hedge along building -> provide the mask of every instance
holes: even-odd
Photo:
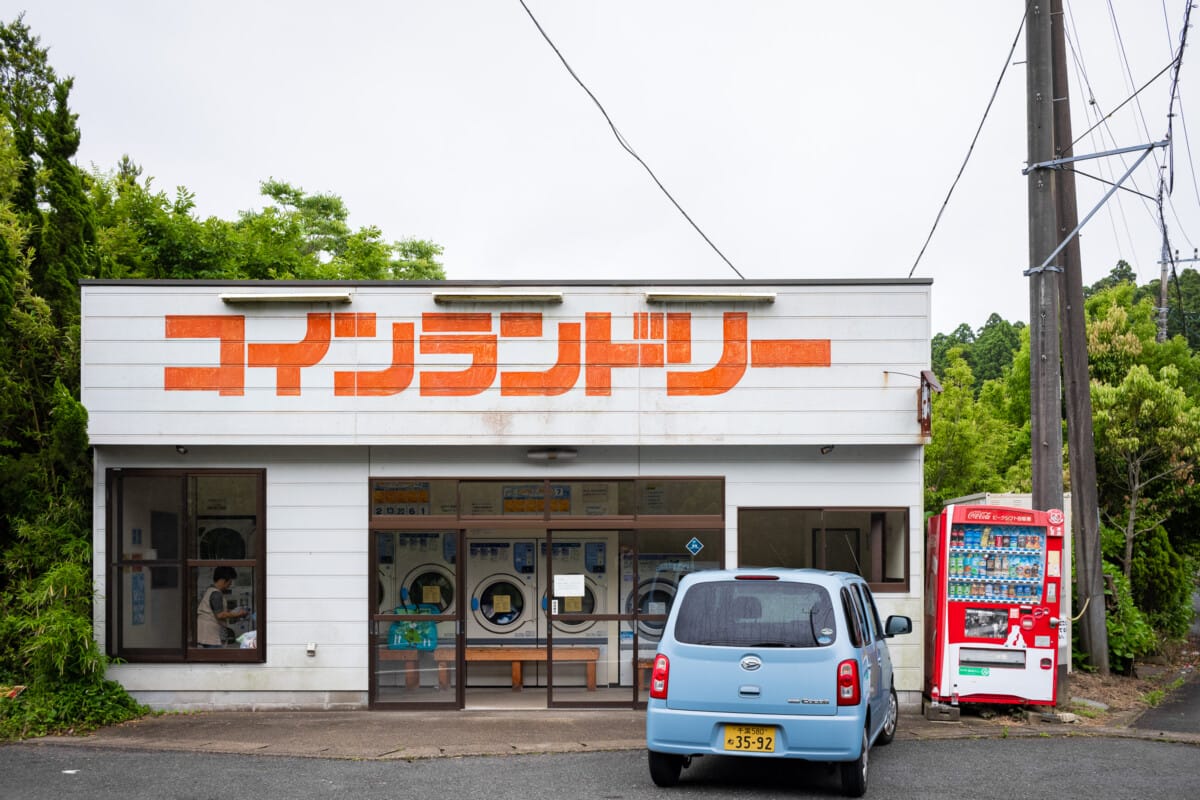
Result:
[[[879,613],[922,619],[922,457],[929,430],[930,281],[922,280],[770,282],[382,282],[346,283],[89,281],[83,284],[82,383],[95,459],[96,636],[116,662],[109,672],[137,698],[158,708],[459,708],[510,703],[589,707],[638,707],[646,698],[646,669],[679,579],[690,571],[719,566],[811,566],[862,573],[876,590]],[[901,702],[918,705],[923,669],[920,633],[892,643]],[[197,639],[199,605],[216,596],[221,645],[204,647]],[[213,571],[232,566],[237,578],[212,593]]]

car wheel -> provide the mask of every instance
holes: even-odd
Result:
[[[675,786],[678,782],[684,762],[684,757],[679,755],[648,751],[648,761],[650,774],[654,784],[660,787],[668,787]]]
[[[860,797],[865,794],[867,786],[868,760],[869,756],[869,741],[865,727],[862,734],[862,747],[860,755],[856,761],[841,763],[841,778],[843,794],[849,797]]]
[[[887,745],[893,741],[897,729],[898,717],[898,699],[894,687],[890,691],[890,695],[885,719],[879,734],[876,740],[876,744],[881,745]]]

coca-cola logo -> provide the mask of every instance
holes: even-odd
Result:
[[[1048,512],[1048,519],[1051,524],[1056,525],[1062,524],[1065,520],[1065,516],[1063,511],[1058,509],[1053,509]]]

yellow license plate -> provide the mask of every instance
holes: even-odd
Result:
[[[776,729],[772,726],[724,725],[724,750],[729,751],[752,752],[775,752]]]

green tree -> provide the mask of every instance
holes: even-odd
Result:
[[[1089,286],[1084,286],[1084,295],[1085,299],[1106,289],[1125,284],[1136,286],[1137,277],[1131,266],[1122,258],[1108,275]]]
[[[247,277],[267,279],[350,280],[374,280],[443,279],[444,274],[436,258],[442,251],[440,246],[424,240],[411,239],[390,243],[384,241],[380,230],[372,225],[352,231],[347,222],[348,212],[341,198],[332,194],[309,194],[287,183],[272,179],[261,183],[262,193],[275,202],[258,211],[243,211],[237,224],[244,248]]]
[[[971,350],[970,364],[975,375],[977,392],[985,381],[1001,378],[1011,368],[1014,357],[1021,345],[1020,331],[1024,324],[1016,325],[1008,322],[998,315],[993,313],[978,332]]]
[[[1105,512],[1114,525],[1124,531],[1125,542],[1122,565],[1126,578],[1132,575],[1135,539],[1140,535],[1155,529],[1170,517],[1171,500],[1178,495],[1179,487],[1191,478],[1200,450],[1200,409],[1177,385],[1177,369],[1167,365],[1155,376],[1143,365],[1136,363],[1118,385],[1094,382],[1092,392],[1098,470],[1101,484],[1110,490],[1101,496]]]
[[[956,347],[964,357],[975,340],[974,332],[966,323],[962,323],[950,334],[939,333],[934,336],[931,343],[932,368],[939,380],[943,380],[946,376],[949,352]]]
[[[95,238],[92,210],[84,190],[84,175],[72,161],[78,149],[80,138],[75,115],[68,109],[68,96],[73,83],[70,79],[54,83],[54,109],[43,113],[43,142],[41,153],[46,185],[45,192],[48,208],[42,223],[41,247],[34,254],[31,268],[35,292],[48,301],[58,323],[64,326],[72,325],[79,316],[78,279],[94,274],[89,263]]]
[[[974,379],[971,369],[959,349],[953,348],[947,354],[946,374],[942,379],[943,392],[933,398],[932,436],[930,444],[926,446],[924,467],[926,507],[939,509],[948,499],[982,491],[997,491],[1004,487],[997,467],[1001,462],[1006,440],[1003,423],[974,398]]]

